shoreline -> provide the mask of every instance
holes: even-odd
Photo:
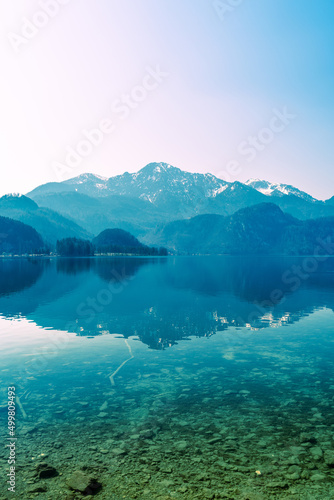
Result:
[[[29,254],[27,255],[0,255],[0,258],[5,259],[31,259],[31,258],[35,259],[39,258],[40,259],[89,259],[110,257],[114,258],[115,257],[125,257],[148,258],[165,258],[171,255],[151,255],[129,254],[102,254],[87,256],[72,256],[50,255]]]
[[[314,257],[314,254],[242,254],[187,254],[189,255],[181,254],[155,255],[127,254],[112,253],[106,254],[99,254],[87,256],[68,256],[39,254],[7,255],[0,255],[0,259],[29,259],[33,258],[48,259],[85,259],[104,258],[108,257],[111,258],[120,257],[143,258],[157,258],[180,257],[234,257],[232,258],[241,257],[274,257],[297,258]],[[333,257],[333,254],[323,254],[321,258],[328,258]]]

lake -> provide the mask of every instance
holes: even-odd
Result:
[[[3,435],[7,438],[7,387],[16,387],[16,494],[8,494],[4,476],[2,498],[70,499],[92,494],[101,499],[205,499],[222,498],[252,500],[275,498],[320,499],[334,498],[334,369],[334,259],[328,256],[312,267],[306,257],[232,256],[144,258],[127,257],[78,259],[0,259],[1,416]],[[3,469],[8,468],[8,448],[1,448]],[[82,493],[71,493],[70,488],[79,483]]]

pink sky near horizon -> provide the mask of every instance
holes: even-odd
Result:
[[[285,0],[278,6],[271,0],[265,6],[260,0],[244,1],[221,20],[210,1],[143,0],[140,4],[134,0],[66,1],[30,38],[20,44],[14,36],[22,36],[25,24],[34,20],[47,0],[27,2],[19,0],[0,4],[1,32],[0,54],[2,61],[0,136],[2,157],[1,195],[10,192],[26,193],[42,183],[70,178],[88,172],[110,177],[128,171],[133,173],[152,161],[169,163],[183,170],[213,174],[231,181],[257,178],[294,185],[322,200],[333,196],[333,100],[329,98],[333,72],[326,48],[331,40],[326,27],[326,12],[312,12],[309,1],[304,2],[304,9],[298,12],[299,0],[292,6]],[[103,134],[103,139],[72,168],[64,161],[69,150],[77,150],[81,140],[87,140],[87,132],[100,127],[106,120],[112,121],[113,132]],[[295,117],[282,127],[272,118],[285,108]],[[157,80],[147,76],[158,68],[166,75]],[[289,21],[282,35],[280,20],[288,15]],[[60,163],[66,166],[60,177],[56,165]],[[231,174],[231,162],[239,167]]]

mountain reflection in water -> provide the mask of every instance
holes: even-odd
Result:
[[[75,259],[1,259],[0,264],[0,315],[5,318],[26,318],[43,328],[74,332],[82,336],[92,336],[117,333],[125,337],[137,336],[140,341],[155,349],[162,349],[192,336],[210,336],[219,331],[226,331],[231,326],[259,329],[291,324],[321,308],[334,309],[334,258],[329,258],[320,264],[316,271],[300,278],[294,273],[303,262],[303,257],[280,257],[256,256],[246,257],[216,256],[212,257],[139,258],[127,257]]]

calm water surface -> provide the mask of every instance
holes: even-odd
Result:
[[[3,498],[81,498],[83,493],[70,493],[67,481],[74,471],[81,470],[103,488],[89,489],[98,498],[158,498],[232,498],[251,499],[284,498],[317,499],[334,498],[334,415],[333,328],[334,292],[334,260],[330,257],[306,274],[305,258],[255,257],[171,257],[167,258],[52,259],[4,259],[0,260],[1,418],[5,438],[7,386],[16,386],[19,402],[17,413],[17,497],[6,494],[6,479],[3,474]],[[41,461],[54,468],[59,474],[49,478],[40,477]],[[5,469],[8,449],[2,448],[2,458]]]

